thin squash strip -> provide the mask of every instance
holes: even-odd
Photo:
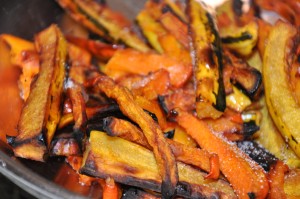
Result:
[[[268,181],[265,174],[263,170],[260,166],[255,163],[247,156],[238,149],[236,145],[226,141],[211,131],[208,127],[206,123],[198,119],[192,115],[186,112],[181,111],[177,111],[173,113],[176,114],[176,120],[182,127],[186,129],[187,133],[199,144],[201,148],[208,150],[210,152],[218,154],[220,161],[220,168],[222,172],[231,184],[239,198],[243,198],[248,199],[253,196],[258,199],[264,199],[268,193],[269,187]]]
[[[223,67],[221,43],[220,38],[216,29],[211,15],[204,9],[200,3],[195,0],[189,0],[187,5],[188,9],[191,35],[193,47],[192,52],[193,60],[196,98],[196,110],[199,118],[217,118],[221,116],[226,107],[225,92],[223,80]]]
[[[138,124],[142,130],[148,142],[151,146],[158,166],[159,172],[162,178],[162,194],[165,198],[169,198],[173,196],[175,192],[176,185],[178,181],[178,176],[176,162],[173,154],[159,126],[155,122],[148,114],[143,111],[143,109],[136,104],[132,95],[126,88],[118,86],[112,79],[106,76],[100,76],[96,78],[94,83],[96,87],[97,87],[109,97],[115,99],[119,105],[121,111],[132,120]]]
[[[209,153],[205,150],[200,149],[186,146],[185,145],[170,139],[167,140],[174,155],[176,160],[198,167],[210,173],[207,178],[216,179],[219,177],[219,168],[218,155]],[[151,149],[146,139],[141,130],[131,123],[127,121],[120,119],[112,117],[105,118],[105,123],[104,128],[110,136],[117,136],[141,145],[149,149]]]

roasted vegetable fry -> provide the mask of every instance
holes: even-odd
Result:
[[[20,73],[19,68],[13,67],[6,67],[2,68],[0,67],[0,93],[6,93],[0,99],[0,127],[1,125],[0,132],[0,140],[4,142],[6,141],[6,136],[17,136],[18,134],[17,127],[23,105],[23,101],[20,97],[19,92],[17,81],[19,77]]]
[[[70,97],[72,104],[72,112],[75,123],[73,129],[74,127],[74,131],[79,131],[79,130],[83,132],[85,131],[86,124],[87,122],[87,118],[85,102],[82,92],[83,92],[81,86],[74,82],[73,81],[73,85],[68,88],[67,91],[69,97]]]
[[[112,178],[108,177],[105,181],[105,184],[103,190],[103,199],[119,199],[119,188],[117,184],[116,184]]]
[[[263,108],[261,109],[262,119],[260,126],[260,130],[256,133],[257,137],[255,140],[256,141],[273,154],[279,159],[281,160],[291,168],[296,168],[300,167],[300,160],[295,153],[288,145],[285,141],[284,139],[272,120],[271,116],[269,114],[266,103],[265,102],[265,98],[261,98]]]
[[[263,62],[263,72],[266,101],[271,117],[284,138],[299,157],[300,155],[300,149],[299,145],[300,139],[300,131],[298,123],[298,119],[300,116],[300,109],[291,92],[287,78],[286,72],[289,65],[288,61],[291,51],[293,43],[292,43],[297,33],[296,29],[290,25],[283,22],[277,22],[275,26],[271,30],[269,36],[268,43],[265,50]]]
[[[160,69],[165,69],[169,72],[171,84],[176,87],[181,87],[188,80],[191,75],[192,71],[192,67],[190,64],[186,64],[179,62],[168,56],[164,55],[160,55],[152,53],[143,53],[130,49],[126,49],[124,50],[120,50],[113,56],[105,67],[104,66],[103,72],[112,78],[117,79],[124,75],[131,74],[138,74],[145,75],[151,72],[156,71]]]
[[[212,16],[203,8],[201,4],[194,0],[188,1],[188,5],[190,28],[193,46],[194,65],[196,90],[196,109],[199,118],[217,118],[221,116],[226,107],[225,94],[223,79],[223,65],[221,47],[221,41],[213,23]]]
[[[16,156],[40,161],[44,161],[44,156],[46,152],[46,146],[49,146],[60,118],[60,111],[62,91],[65,71],[65,60],[67,48],[65,39],[56,25],[53,25],[40,33],[36,37],[36,42],[41,60],[41,67],[39,75],[33,86],[28,99],[26,102],[21,114],[18,129],[19,135],[17,136],[12,144]]]
[[[268,198],[273,199],[283,199],[287,198],[285,193],[284,190],[284,177],[286,172],[288,172],[288,167],[281,161],[277,161],[271,168],[270,172],[268,173],[268,177],[270,184],[270,191],[268,197]]]
[[[39,58],[35,49],[33,43],[26,40],[21,39],[21,38],[6,34],[2,34],[0,37],[1,43],[2,41],[4,45],[6,44],[7,46],[2,46],[1,47],[3,51],[7,47],[9,52],[9,60],[10,64],[15,65],[16,65],[22,68],[22,73],[19,80],[19,84],[21,91],[21,96],[24,101],[26,101],[29,95],[30,91],[31,84],[33,80],[35,75],[39,72]],[[3,63],[5,59],[3,53],[0,52],[2,60]],[[1,65],[5,65],[6,64],[2,63]]]
[[[188,164],[198,167],[210,173],[209,178],[213,179],[217,179],[219,176],[219,165],[218,158],[216,154],[211,154],[204,150],[199,149],[186,146],[178,142],[167,139],[167,140],[174,155],[176,160]],[[139,129],[131,123],[127,121],[118,119],[117,118],[109,117],[110,118],[105,118],[104,123],[104,129],[108,135],[113,136],[117,136],[141,145],[146,148],[151,149],[146,139],[140,129]]]
[[[104,43],[100,41],[74,37],[72,36],[66,36],[66,39],[70,42],[82,48],[87,50],[99,59],[103,61],[106,61],[110,59],[118,49],[120,49],[124,48],[120,45],[112,45]]]
[[[177,40],[178,41],[187,49],[189,48],[188,28],[188,26],[178,18],[171,12],[165,12],[167,13],[163,13],[159,19],[160,22],[167,31],[174,36]]]
[[[147,39],[148,41],[155,50],[160,53],[163,53],[163,50],[160,44],[158,39],[160,35],[168,34],[167,33],[165,29],[164,29],[162,25],[153,18],[147,11],[148,10],[144,10],[140,12],[139,13],[136,19],[136,20],[143,33]]]
[[[212,132],[210,128],[202,121],[198,119],[189,113],[180,111],[176,111],[174,114],[178,123],[187,130],[187,133],[191,135],[197,142],[202,148],[214,153],[218,154],[220,161],[220,168],[222,172],[228,180],[234,189],[239,198],[249,198],[251,195],[257,198],[265,198],[268,193],[269,187],[267,179],[265,174],[262,168],[258,165],[254,163],[243,153],[234,145],[223,139],[219,136]],[[236,174],[236,170],[239,170],[240,172],[238,176]]]
[[[123,87],[116,85],[113,80],[106,76],[99,76],[95,81],[95,86],[96,86],[109,97],[115,99],[119,105],[121,110],[123,114],[127,116],[139,125],[153,150],[158,167],[162,182],[161,190],[163,197],[170,198],[175,192],[175,188],[178,180],[176,162],[175,164],[175,159],[170,148],[168,144],[163,136],[162,132],[157,124],[153,121],[151,117],[146,114],[141,107],[136,104],[131,93]]]
[[[158,171],[158,167],[152,152],[138,145],[120,138],[107,136],[104,132],[92,131],[89,140],[89,144],[84,156],[83,163],[83,167],[81,167],[80,171],[89,175],[105,178],[109,176],[114,178],[118,182],[127,184],[156,191],[160,191],[162,180]],[[211,197],[215,194],[222,198],[236,198],[232,189],[227,182],[221,179],[215,180],[205,180],[205,174],[183,163],[177,162],[179,179],[179,182],[177,186],[177,195],[185,197],[197,198],[202,197]],[[101,161],[102,157],[106,161]]]
[[[148,47],[132,30],[131,23],[122,15],[113,11],[109,8],[98,3],[94,1],[84,0],[58,0],[58,2],[77,22],[81,23],[91,30],[100,35],[111,38],[115,41],[121,41],[131,47],[144,52],[149,51]],[[108,32],[109,35],[106,35],[105,32]]]
[[[157,199],[162,198],[157,194],[153,193],[149,193],[139,189],[133,188],[129,188],[131,189],[124,190],[122,195],[122,199]]]

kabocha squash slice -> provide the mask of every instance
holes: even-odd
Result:
[[[300,128],[299,124],[300,112],[300,108],[293,96],[289,83],[288,77],[286,72],[289,65],[289,57],[295,43],[294,39],[298,31],[292,26],[281,21],[276,23],[269,34],[268,43],[265,50],[263,61],[263,80],[265,88],[266,103],[270,114],[275,124],[286,141],[300,158]]]
[[[65,63],[67,48],[66,42],[62,34],[56,25],[52,25],[38,34],[35,39],[36,45],[40,54],[40,70],[38,78],[34,83],[31,91],[22,111],[18,125],[18,130],[19,134],[12,143],[13,149],[16,156],[40,161],[44,161],[44,156],[47,152],[47,146],[49,146],[52,139],[61,115],[60,111],[63,86],[65,74]]]
[[[116,182],[123,183],[160,192],[162,184],[162,179],[159,173],[158,165],[155,160],[154,155],[151,151],[139,145],[117,137],[111,137],[102,132],[96,131],[92,131],[90,136],[88,145],[84,155],[83,162],[80,172],[85,174],[102,178],[113,177]],[[190,198],[210,198],[216,196],[226,199],[233,199],[237,197],[228,183],[222,179],[214,180],[209,180],[205,179],[206,174],[183,163],[177,162],[179,181],[176,188],[178,197],[179,196]]]
[[[199,118],[217,118],[221,116],[226,107],[225,92],[223,80],[223,68],[221,46],[220,38],[215,28],[212,16],[203,8],[201,4],[194,0],[189,0],[187,7],[189,17],[191,36],[193,45],[192,54],[194,57],[194,75],[196,91],[196,109]]]

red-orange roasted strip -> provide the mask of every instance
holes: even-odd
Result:
[[[177,110],[174,114],[176,114],[176,119],[179,124],[186,129],[187,133],[204,149],[208,150],[210,152],[215,153],[219,156],[220,160],[220,168],[222,172],[231,184],[239,198],[249,199],[250,196],[253,196],[258,199],[264,199],[268,193],[269,189],[268,181],[263,169],[237,148],[237,146],[225,140],[216,134],[212,132],[205,122],[198,119],[189,113]]]
[[[268,174],[268,177],[270,185],[270,189],[268,197],[270,199],[286,199],[287,197],[284,191],[284,183],[285,173],[288,172],[289,169],[287,165],[285,165],[282,161],[278,160],[274,165],[272,165],[270,170]]]

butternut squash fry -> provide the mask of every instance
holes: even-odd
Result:
[[[40,53],[41,63],[41,67],[39,75],[33,86],[32,90],[26,102],[21,114],[18,126],[19,135],[17,136],[12,144],[15,155],[19,157],[27,158],[39,161],[44,161],[44,156],[46,153],[46,146],[49,146],[52,139],[58,123],[60,119],[61,98],[63,86],[65,70],[65,61],[67,48],[65,39],[56,25],[51,25],[50,27],[42,31],[36,37],[36,43]],[[44,138],[43,132],[45,132],[45,136]]]
[[[83,164],[79,172],[102,178],[113,177],[115,181],[160,192],[162,180],[153,153],[149,150],[139,145],[117,137],[111,137],[102,132],[96,131],[92,131],[90,136],[88,145],[83,158]],[[229,184],[222,179],[214,180],[205,179],[205,174],[198,170],[190,166],[183,163],[177,162],[179,178],[179,182],[177,185],[177,195],[180,196],[190,198],[209,198],[217,195],[218,197],[226,199],[233,199],[237,198]]]
[[[192,147],[185,146],[185,145],[177,142],[170,139],[167,140],[174,155],[176,160],[198,167],[208,172],[210,172],[209,177],[211,179],[217,179],[219,176],[219,167],[218,156],[215,154],[211,154],[204,150]],[[127,140],[131,141],[151,150],[151,148],[147,142],[147,141],[140,129],[139,129],[134,125],[130,122],[112,117],[109,117],[104,119],[104,130],[106,130],[107,134],[111,136],[117,136]]]
[[[175,192],[175,188],[178,181],[177,167],[176,166],[175,159],[169,146],[165,139],[161,130],[159,127],[148,114],[143,111],[143,109],[136,104],[132,95],[128,90],[123,87],[117,85],[113,80],[106,76],[100,76],[95,79],[95,86],[103,92],[109,97],[115,99],[119,105],[121,111],[132,120],[138,124],[142,130],[148,142],[153,149],[161,178],[162,178],[162,193],[163,197],[169,198],[173,196]]]
[[[287,165],[286,165],[281,161],[277,161],[271,168],[268,174],[268,178],[270,183],[270,191],[268,197],[270,199],[286,199],[287,197],[284,191],[284,179],[285,173],[289,170]]]

